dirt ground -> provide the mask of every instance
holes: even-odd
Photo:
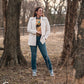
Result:
[[[49,72],[46,66],[43,58],[38,48],[37,53],[37,77],[32,77],[31,62],[31,54],[30,49],[27,43],[28,43],[28,35],[21,36],[21,47],[23,54],[28,62],[28,66],[26,67],[16,66],[18,67],[10,67],[10,68],[8,67],[0,69],[0,84],[3,84],[3,82],[8,82],[8,84],[72,84],[73,79],[72,78],[73,74],[72,73],[72,66],[68,66],[68,68],[66,72],[66,67],[64,67],[61,71],[60,69],[57,65],[59,61],[61,54],[63,46],[63,35],[64,35],[63,31],[60,30],[56,32],[51,32],[51,33],[46,42],[47,50],[49,56],[52,64],[55,76],[54,77],[50,77]],[[3,37],[0,37],[0,47],[3,47]],[[3,51],[0,51],[0,56],[2,55]],[[66,73],[67,71],[68,75],[67,77]],[[66,79],[67,81],[69,83],[66,83]]]

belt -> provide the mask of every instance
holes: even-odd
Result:
[[[36,36],[41,36],[41,34],[36,34]]]

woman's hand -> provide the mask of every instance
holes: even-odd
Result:
[[[42,32],[38,31],[36,33],[41,35],[41,33]]]

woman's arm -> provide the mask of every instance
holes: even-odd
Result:
[[[45,39],[47,39],[50,33],[50,25],[48,19],[46,19],[46,30]]]
[[[29,21],[27,27],[27,32],[34,34],[36,34],[37,31],[36,30],[32,30],[31,27],[32,27],[31,24],[31,18],[30,16]]]

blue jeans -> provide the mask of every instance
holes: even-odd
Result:
[[[52,65],[47,52],[46,46],[45,42],[43,45],[40,41],[40,37],[42,36],[36,36],[36,46],[30,46],[31,52],[31,60],[32,70],[35,71],[37,70],[36,64],[37,50],[37,45],[38,47],[39,48],[42,55],[45,61],[47,67],[51,72],[52,68]]]

